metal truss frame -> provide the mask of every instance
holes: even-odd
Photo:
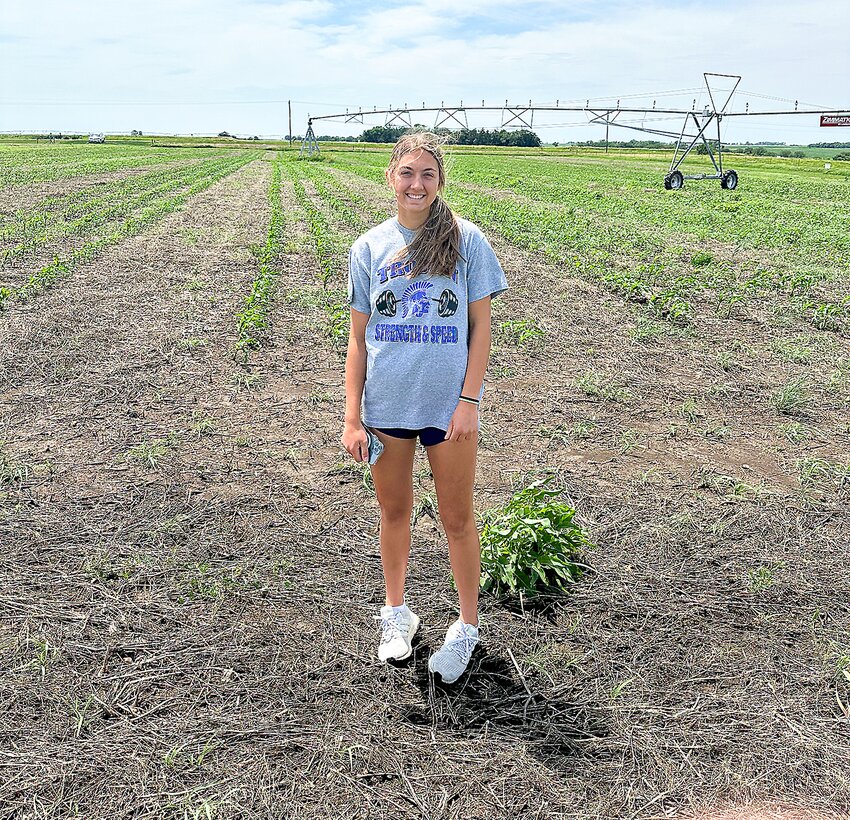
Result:
[[[621,107],[619,99],[614,107],[591,105],[588,99],[585,106],[554,105],[512,104],[506,99],[503,106],[465,106],[462,100],[458,106],[446,106],[442,101],[440,106],[428,107],[423,103],[421,108],[389,108],[350,112],[309,117],[307,133],[302,143],[300,156],[318,154],[319,146],[312,128],[314,121],[344,119],[345,123],[354,122],[365,124],[365,115],[385,115],[385,125],[400,124],[407,128],[413,128],[412,113],[434,113],[434,128],[449,127],[468,128],[467,111],[501,112],[501,128],[519,128],[532,130],[535,112],[581,112],[587,115],[588,122],[606,126],[606,152],[609,126],[670,138],[676,141],[669,169],[665,177],[665,188],[681,188],[684,180],[720,179],[723,187],[735,188],[737,184],[737,173],[730,170],[724,171],[721,132],[721,124],[724,118],[810,114],[828,114],[847,115],[850,110],[837,108],[800,111],[796,102],[793,110],[750,112],[748,103],[743,111],[733,112],[727,110],[741,81],[741,75],[704,72],[704,80],[710,103],[700,112],[696,110],[696,99],[690,110],[679,108],[649,108]],[[619,117],[630,114],[677,115],[684,117],[681,130],[674,131],[623,122]],[[699,142],[703,145],[714,168],[714,173],[684,175],[679,168]],[[722,79],[735,81],[724,99],[717,86]],[[716,140],[707,138],[706,133],[713,122],[716,126]]]

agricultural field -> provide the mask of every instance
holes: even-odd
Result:
[[[530,598],[488,593],[482,598],[483,644],[461,684],[444,688],[428,678],[427,659],[453,618],[454,595],[427,460],[418,454],[409,595],[424,623],[410,663],[379,667],[374,613],[383,601],[375,501],[370,475],[341,451],[347,248],[357,235],[392,213],[384,147],[324,146],[320,161],[298,161],[296,151],[153,146],[0,144],[0,818],[331,818],[818,819],[850,815],[850,163],[734,156],[742,184],[733,192],[708,181],[665,192],[661,182],[669,158],[657,152],[459,150],[450,154],[447,200],[489,234],[512,288],[494,303],[494,343],[483,406],[476,502],[480,511],[501,507],[519,490],[546,479],[588,534],[587,569],[569,593]]]

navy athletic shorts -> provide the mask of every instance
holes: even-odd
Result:
[[[435,445],[445,440],[446,431],[435,427],[427,427],[420,429],[388,428],[375,428],[380,432],[395,438],[410,439],[419,438],[423,446],[427,447]]]

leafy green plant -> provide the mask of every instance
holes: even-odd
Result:
[[[507,505],[486,511],[481,517],[483,524],[481,536],[482,588],[499,592],[503,590],[532,594],[549,589],[563,590],[581,577],[582,569],[579,559],[583,551],[592,547],[585,533],[574,521],[575,509],[556,500],[559,492],[547,487],[548,479],[535,482],[514,494]]]

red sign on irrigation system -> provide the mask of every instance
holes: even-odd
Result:
[[[820,120],[820,127],[835,126],[850,126],[850,115],[821,115]]]

